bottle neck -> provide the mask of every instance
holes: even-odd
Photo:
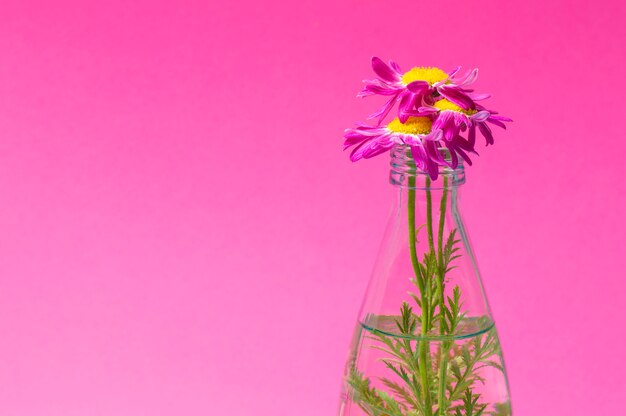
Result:
[[[461,160],[457,167],[453,169],[447,166],[438,166],[438,175],[436,180],[431,179],[428,173],[416,166],[409,146],[397,144],[391,149],[390,174],[390,184],[404,188],[422,190],[439,190],[446,189],[451,190],[465,183],[465,170]],[[445,149],[441,149],[445,159],[449,161],[449,152]]]

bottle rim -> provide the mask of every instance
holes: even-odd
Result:
[[[409,187],[409,182],[416,184],[410,189],[428,189],[433,190],[453,187],[457,187],[465,183],[465,168],[462,160],[460,159],[457,168],[452,168],[447,165],[438,165],[438,177],[433,181],[427,172],[417,167],[414,160],[409,145],[397,144],[391,149],[390,172],[390,183],[396,186]],[[450,161],[450,153],[448,149],[444,148],[439,148],[439,150],[446,161]]]

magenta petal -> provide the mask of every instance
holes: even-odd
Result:
[[[387,96],[396,94],[398,90],[392,88],[384,87],[376,85],[370,85],[372,84],[365,86],[364,91],[365,92],[366,91],[370,93],[381,95],[387,95]]]
[[[472,163],[472,162],[468,155],[462,150],[458,148],[457,147],[456,151],[471,167]]]
[[[472,100],[476,101],[479,101],[484,100],[490,97],[491,95],[487,93],[469,93],[467,94]]]
[[[426,163],[426,170],[429,176],[433,181],[437,179],[438,177],[438,173],[439,169],[438,165],[431,160],[427,160]]]
[[[481,132],[485,138],[486,140],[487,145],[491,145],[495,143],[494,142],[493,136],[491,130],[487,124],[485,123],[479,123],[478,126]]]
[[[416,167],[422,170],[427,171],[429,168],[430,162],[427,154],[421,143],[415,143],[410,145],[412,156],[416,165]]]
[[[451,142],[452,146],[456,149],[461,149],[470,152],[474,152],[473,146],[469,143],[469,141],[460,135],[457,135],[453,141]]]
[[[476,134],[476,129],[474,124],[472,124],[469,128],[468,137],[468,141],[472,148],[474,148],[475,144]]]
[[[440,153],[438,149],[438,146],[436,142],[432,140],[424,140],[424,147],[428,156],[430,160],[438,164],[445,165],[445,160]]]
[[[455,76],[459,71],[461,68],[462,67],[458,66],[449,71],[448,74],[449,78],[451,78]]]
[[[491,114],[492,112],[492,117],[490,118],[497,120],[505,122],[512,122],[514,121],[510,118],[502,116],[497,115],[493,115],[493,114],[497,114],[496,113],[492,111]]]
[[[483,122],[487,120],[490,116],[490,114],[488,111],[482,110],[484,111],[480,111],[471,116],[472,119],[477,122]]]
[[[385,141],[377,143],[366,149],[364,153],[364,158],[368,159],[379,155],[388,151],[393,147],[394,143],[389,140],[385,140]]]
[[[506,125],[500,121],[491,117],[489,117],[486,121],[493,124],[498,126],[506,130]]]
[[[439,112],[440,111],[436,108],[434,107],[430,107],[422,106],[418,108],[417,113],[418,115],[425,116],[435,114]]]
[[[395,104],[398,98],[398,95],[394,95],[396,96],[391,97],[380,109],[374,113],[368,116],[368,119],[377,118],[379,118],[377,125],[380,126],[380,125],[384,119],[388,114]]]
[[[357,151],[367,142],[363,142],[361,143],[353,149],[350,155],[350,160],[353,162],[355,162],[361,159],[362,157],[362,153]]]
[[[398,74],[390,67],[379,58],[377,57],[372,57],[372,67],[375,73],[381,78],[386,81],[391,82],[397,82],[400,78]]]
[[[426,92],[430,87],[429,83],[425,81],[415,81],[413,82],[412,82],[407,85],[407,89],[412,92],[418,94],[422,94]]]
[[[398,115],[400,122],[404,123],[408,120],[409,116],[414,115],[413,109],[415,102],[415,95],[409,92],[405,91],[400,98],[400,102],[398,108]]]
[[[438,90],[443,97],[456,104],[462,108],[466,110],[473,109],[475,108],[475,104],[460,88],[452,86],[445,85],[438,88]]]
[[[381,137],[381,140],[371,141],[363,145],[356,153],[356,157],[361,157],[366,159],[371,158],[387,151],[394,144],[390,142]]]
[[[443,139],[446,141],[450,141],[457,135],[459,130],[459,126],[455,122],[453,112],[449,111],[440,112],[433,124],[433,127],[443,132]]]
[[[478,74],[478,70],[479,69],[475,68],[474,69],[469,71],[465,74],[463,75],[459,75],[457,71],[457,73],[454,78],[454,79],[451,80],[453,85],[461,87],[473,83],[476,79]]]
[[[464,78],[461,84],[459,85],[463,86],[471,84],[476,81],[476,80],[478,76],[478,68],[475,68],[469,72]]]
[[[409,93],[403,92],[405,93],[402,93],[400,98],[399,107],[398,107],[400,112],[404,112],[409,109],[410,104],[411,100],[411,94]]]
[[[457,154],[453,145],[449,145],[448,147],[450,154],[450,159],[451,157],[450,164],[449,163],[450,168],[455,169],[458,167],[459,160]]]

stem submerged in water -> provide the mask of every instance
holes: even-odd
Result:
[[[428,240],[429,246],[431,253],[435,254],[434,245],[434,236],[432,222],[432,199],[430,187],[431,185],[431,179],[427,175],[425,183],[426,190],[427,218],[426,217],[427,224]]]
[[[444,176],[443,181],[443,189],[440,204],[440,211],[438,237],[438,251],[437,255],[438,273],[438,282],[439,306],[440,334],[444,335],[451,330],[445,322],[445,315],[442,310],[445,300],[444,289],[445,291],[445,275],[443,253],[443,236],[447,206],[448,188],[448,178]],[[450,341],[442,341],[439,371],[438,406],[440,416],[445,416],[448,406],[446,399],[447,368],[449,351],[451,345]]]
[[[429,307],[434,304],[430,298],[426,289],[431,284],[425,280],[432,277],[422,274],[416,250],[415,197],[415,177],[410,177],[408,183],[408,213],[410,254],[422,302],[421,334],[422,338],[419,342],[419,366],[424,398],[424,408],[427,415],[432,415],[432,408],[428,372],[430,364],[430,346],[426,339],[429,327],[428,323]],[[447,335],[447,326],[442,308],[444,304],[445,276],[443,253],[444,227],[447,207],[448,191],[448,177],[443,177],[443,189],[440,204],[439,220],[437,238],[437,251],[435,247],[435,234],[433,226],[433,205],[431,188],[431,179],[427,177],[425,181],[426,205],[426,224],[430,254],[436,261],[437,266],[436,277],[436,288],[437,302],[440,306],[439,321],[439,330],[441,335]],[[437,392],[438,415],[445,415],[448,407],[446,396],[447,362],[450,345],[450,341],[444,341],[441,348]]]
[[[416,280],[421,294],[424,292],[423,282],[416,249],[416,235],[415,212],[415,176],[408,177],[408,200],[407,204],[408,208],[408,227],[410,255],[412,264],[414,271]]]
[[[416,235],[415,212],[415,176],[410,176],[408,182],[408,218],[410,255],[422,301],[421,336],[425,338],[428,330],[428,324],[425,316],[429,315],[424,311],[430,303],[426,296],[425,285],[425,280],[427,276],[422,276],[419,262],[416,250]],[[422,388],[424,399],[424,408],[426,416],[432,416],[432,409],[430,393],[430,387],[428,375],[429,357],[430,353],[426,339],[420,339],[419,344],[419,368]],[[429,227],[429,239],[431,239],[432,229]]]

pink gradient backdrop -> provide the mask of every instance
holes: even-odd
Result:
[[[623,214],[626,190],[623,182],[626,9],[621,1],[322,1],[114,1],[106,2],[2,0],[0,11],[0,416],[181,415],[334,415],[345,353],[392,198],[386,158],[352,165],[341,151],[341,132],[380,102],[354,99],[362,78],[370,76],[369,57],[374,54],[409,64],[478,66],[481,70],[480,88],[494,94],[493,105],[516,120],[507,134],[500,134],[469,171],[464,198],[464,210],[504,346],[516,415],[560,415],[623,414],[623,395],[626,390]]]

